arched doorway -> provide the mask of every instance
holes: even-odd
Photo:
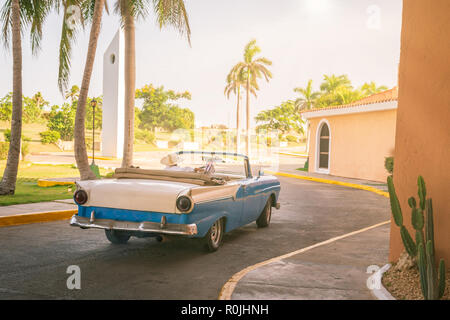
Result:
[[[316,147],[316,171],[322,173],[329,173],[330,155],[330,146],[331,140],[330,129],[328,121],[322,120],[319,124],[316,139],[317,140]]]

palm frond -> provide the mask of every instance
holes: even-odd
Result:
[[[189,23],[188,15],[185,7],[184,0],[152,0],[153,2],[154,11],[156,15],[157,22],[161,30],[164,27],[171,26],[175,28],[181,35],[186,35],[189,45],[191,45],[191,31]]]

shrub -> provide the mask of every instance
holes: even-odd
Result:
[[[385,162],[384,164],[385,168],[389,174],[393,174],[394,162],[394,157],[385,157]]]
[[[10,142],[11,136],[11,130],[9,129],[5,129],[4,133],[2,134],[4,134],[5,142]]]
[[[56,143],[60,138],[60,133],[56,131],[50,130],[46,130],[48,131],[41,132],[39,133],[41,137],[41,141],[43,144],[47,144]]]
[[[1,142],[0,140],[0,160],[6,160],[7,158],[9,147],[9,142]]]
[[[136,128],[135,137],[138,140],[144,141],[144,142],[149,144],[154,143],[155,139],[155,136],[153,132],[147,130],[137,129]]]
[[[288,142],[295,142],[295,144],[298,140],[297,137],[296,137],[293,135],[287,135],[286,138]]]
[[[25,160],[25,158],[29,153],[29,148],[30,146],[29,141],[23,139],[21,146],[22,161],[23,160]]]

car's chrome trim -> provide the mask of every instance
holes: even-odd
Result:
[[[198,232],[196,224],[178,224],[158,222],[147,222],[149,221],[139,222],[123,221],[107,219],[95,219],[83,217],[77,215],[73,215],[70,222],[70,226],[76,226],[84,228],[93,228],[113,230],[138,231],[163,234],[180,235],[196,235]]]
[[[213,202],[223,200],[231,199],[235,200],[235,197],[231,195],[230,196],[226,196],[214,199],[210,199],[201,201],[197,201],[196,204],[201,204]]]

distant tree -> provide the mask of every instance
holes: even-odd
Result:
[[[31,98],[23,96],[23,115],[22,115],[24,123],[31,123],[40,122],[43,110],[45,106],[49,105],[49,102],[45,100],[40,92],[38,92]]]
[[[242,73],[244,75],[246,92],[246,129],[247,133],[246,146],[246,153],[249,154],[250,142],[250,94],[252,93],[256,98],[256,93],[259,89],[257,80],[263,77],[268,82],[272,75],[268,68],[273,63],[268,59],[264,57],[254,57],[261,52],[260,47],[256,45],[256,40],[252,39],[245,47],[243,56],[244,60],[235,65],[232,70],[232,74],[238,75]]]
[[[6,121],[10,122],[11,121],[12,111],[12,93],[10,92],[2,98],[0,98],[0,120],[2,121]]]
[[[141,129],[154,130],[159,127],[169,131],[181,128],[184,129],[192,129],[194,126],[194,115],[192,111],[186,108],[181,108],[173,102],[182,99],[191,100],[191,95],[188,91],[182,92],[176,92],[172,90],[165,90],[163,86],[155,88],[152,84],[143,87],[143,88],[136,90],[136,98],[144,100],[142,109],[138,115],[140,122],[139,126]]]
[[[314,92],[312,88],[312,80],[309,80],[307,85],[304,89],[300,87],[294,88],[294,92],[298,93],[301,95],[295,100],[294,104],[297,111],[308,110],[314,108],[316,100],[319,96],[321,92]]]
[[[49,130],[58,132],[60,134],[60,138],[65,141],[71,141],[74,136],[74,128],[75,122],[76,108],[72,105],[68,103],[65,103],[60,107],[56,105],[52,106],[51,111],[49,115],[49,120],[47,126]]]
[[[378,87],[374,81],[372,81],[368,83],[364,83],[361,87],[360,90],[362,93],[362,95],[367,96],[378,93],[384,91],[388,89],[387,87],[383,85],[379,86]]]
[[[236,110],[236,126],[237,130],[236,135],[236,152],[239,153],[240,137],[240,109],[241,87],[245,87],[246,81],[246,77],[245,70],[241,69],[240,73],[236,73],[233,68],[229,73],[226,80],[227,82],[224,93],[228,100],[231,93],[235,94],[237,99]],[[252,94],[256,95],[255,88],[251,87],[250,89]]]
[[[66,99],[70,99],[73,104],[74,101],[78,101],[78,98],[80,93],[80,89],[77,85],[73,85],[70,89],[65,92],[65,97]]]
[[[295,101],[289,100],[284,102],[279,106],[272,109],[262,111],[255,117],[256,123],[262,123],[257,126],[257,129],[276,130],[280,130],[284,134],[292,130],[298,133],[303,133],[303,126],[302,128],[303,121],[300,115],[297,111],[295,105]]]

